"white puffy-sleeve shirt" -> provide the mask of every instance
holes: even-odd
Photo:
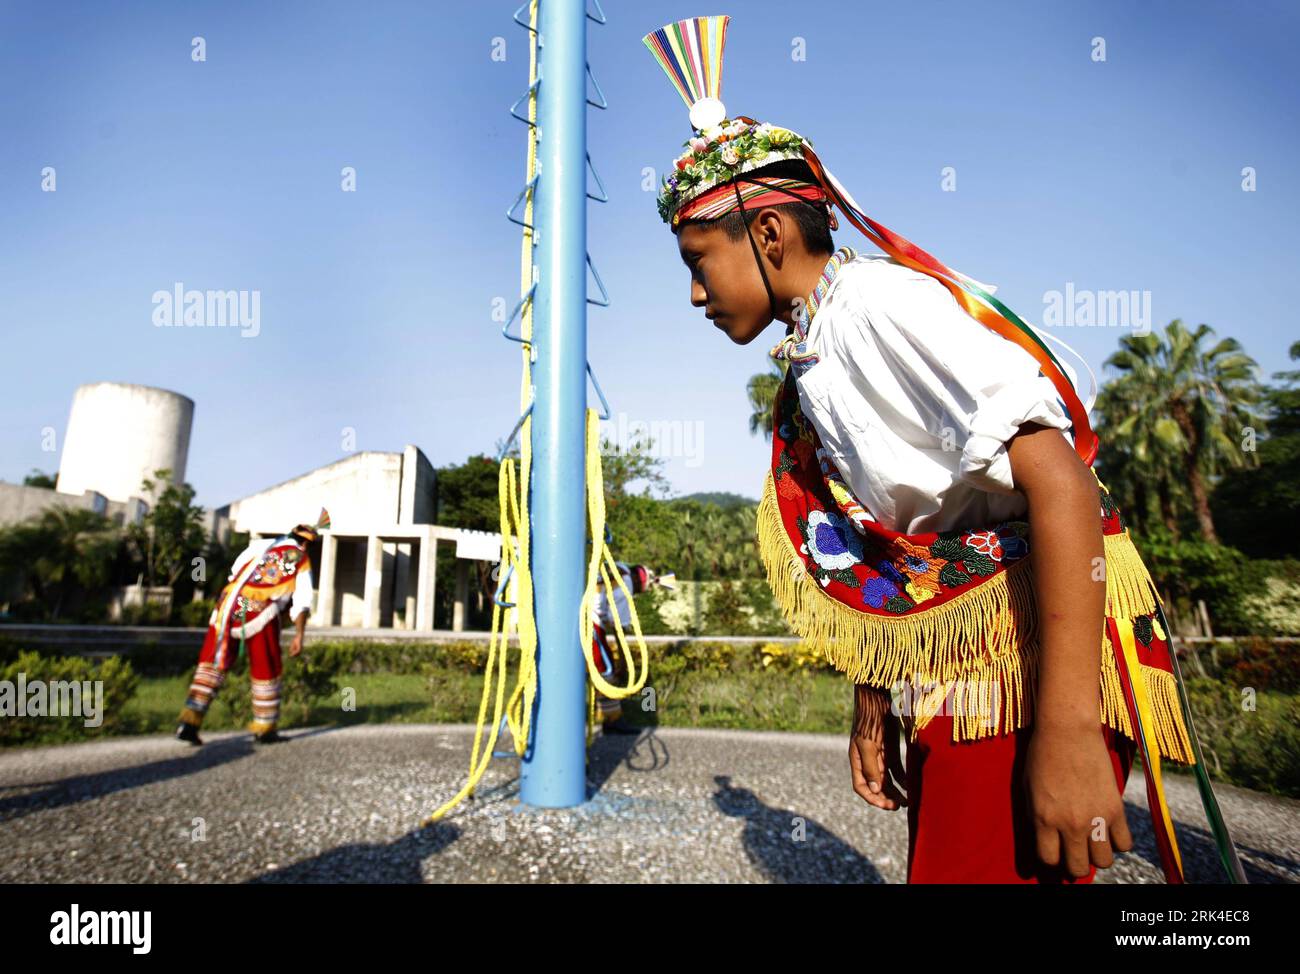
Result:
[[[968,315],[941,283],[884,255],[863,255],[843,262],[810,324],[804,347],[818,355],[815,364],[794,363],[802,407],[851,490],[875,520],[891,530],[914,533],[966,528],[1026,515],[1028,504],[1013,482],[1006,444],[1024,422],[1057,428],[1071,445],[1070,418],[1055,388],[1029,353]],[[1077,377],[1065,366],[1072,384]]]

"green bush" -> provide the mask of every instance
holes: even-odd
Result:
[[[1193,720],[1206,764],[1213,779],[1256,790],[1294,797],[1300,793],[1300,697],[1235,688],[1217,680],[1193,677],[1186,680]]]
[[[637,612],[638,620],[643,635],[661,635],[670,634],[670,629],[661,614],[660,609],[671,593],[666,590],[658,587],[654,587],[649,590],[633,596],[633,603]],[[626,628],[630,631],[630,621],[624,620]]]
[[[1205,600],[1216,634],[1287,635],[1260,603],[1261,596],[1269,592],[1268,578],[1295,584],[1297,567],[1293,560],[1270,561],[1251,559],[1238,549],[1197,539],[1173,541],[1163,529],[1156,528],[1133,538],[1143,560],[1160,590],[1172,597],[1176,607],[1186,611],[1200,599]]]
[[[215,607],[215,599],[210,598],[188,602],[178,608],[174,614],[176,623],[181,626],[191,628],[206,628],[211,614]]]
[[[141,605],[125,606],[121,611],[120,623],[125,626],[165,626],[170,622],[171,614],[170,606],[147,602]]]
[[[73,741],[110,735],[120,728],[122,710],[134,693],[139,681],[128,662],[116,656],[99,661],[76,656],[46,656],[34,651],[23,651],[0,669],[0,685],[8,695],[10,683],[14,688],[0,719],[0,743],[7,745],[43,741],[56,742]],[[99,725],[91,728],[85,725],[86,716],[17,716],[18,679],[21,673],[29,689],[37,679],[47,684],[102,681],[103,687]],[[82,708],[83,715],[96,704],[93,696],[89,701],[83,697]]]
[[[745,613],[746,603],[745,594],[737,584],[729,580],[724,580],[719,583],[711,594],[704,615],[704,630],[709,634],[735,636],[752,635],[753,631],[749,616]]]
[[[1242,637],[1227,643],[1202,644],[1196,647],[1196,655],[1206,667],[1209,675],[1219,682],[1234,687],[1252,687],[1256,689],[1292,693],[1300,691],[1300,656],[1293,647],[1277,644],[1264,637]]]
[[[309,638],[304,642],[303,657],[309,657],[318,668],[334,674],[369,673],[418,674],[424,672],[425,664],[434,663],[472,673],[481,673],[486,664],[489,646],[487,642],[411,643],[404,642],[380,643],[361,641],[314,641]]]
[[[788,636],[794,634],[787,624],[767,582],[760,579],[747,579],[740,583],[747,603],[753,610],[752,629],[756,635],[769,636]]]
[[[128,661],[136,673],[147,677],[170,676],[192,673],[198,656],[199,644],[189,647],[162,645],[153,640],[144,642],[131,644],[118,649],[118,654]]]

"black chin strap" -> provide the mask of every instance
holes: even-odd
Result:
[[[736,197],[741,218],[744,225],[769,298],[770,311],[772,320],[778,320],[777,308],[774,293],[767,276],[756,242],[753,237],[749,222],[745,218],[745,207],[737,184],[740,179],[753,183],[758,183],[758,181],[737,173],[732,180],[732,184]],[[828,204],[826,211],[829,229],[833,230],[838,228],[838,224]],[[815,205],[809,201],[791,193],[786,193],[795,201]]]
[[[732,185],[735,192],[742,219],[769,298],[771,320],[778,320],[778,315],[774,293],[767,276],[760,253],[748,222],[745,218],[745,210],[738,186],[738,176],[733,176]]]

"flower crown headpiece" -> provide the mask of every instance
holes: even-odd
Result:
[[[695,136],[682,143],[686,151],[674,160],[672,170],[662,181],[657,201],[660,217],[674,228],[684,217],[687,206],[734,177],[782,160],[805,159],[804,149],[812,143],[791,130],[742,116],[727,119],[725,106],[720,99],[722,62],[729,17],[724,15],[680,20],[647,34],[643,40],[688,107]]]

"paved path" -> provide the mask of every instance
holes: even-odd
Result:
[[[286,743],[254,749],[246,732],[206,733],[206,746],[195,750],[164,736],[121,738],[93,743],[0,751],[0,882],[610,882],[791,882],[902,883],[906,866],[906,813],[871,809],[849,789],[845,738],[841,736],[675,729],[595,741],[589,772],[596,794],[585,806],[545,811],[520,805],[516,760],[500,758],[485,775],[476,800],[462,804],[436,827],[421,831],[418,821],[463,786],[473,729],[458,725],[365,725],[342,729],[298,729]],[[1300,882],[1300,803],[1223,785],[1216,790],[1252,882]],[[1190,882],[1222,881],[1192,778],[1176,774],[1165,779]],[[1098,874],[1098,882],[1160,883],[1140,772],[1133,772],[1125,798],[1138,847]],[[791,839],[798,817],[804,821],[804,842]]]

